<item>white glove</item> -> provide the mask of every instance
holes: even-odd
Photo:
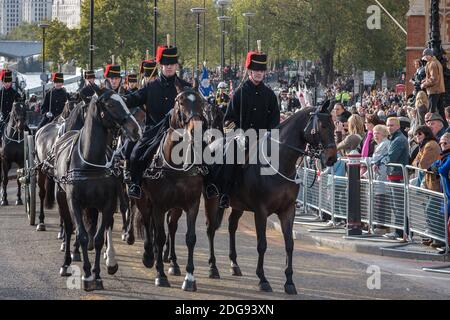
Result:
[[[49,118],[53,117],[53,114],[51,112],[47,112],[46,115],[47,118]]]

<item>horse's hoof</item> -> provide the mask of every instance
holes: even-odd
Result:
[[[64,238],[64,233],[60,231],[59,233],[58,231],[57,239],[59,240],[63,240]]]
[[[126,241],[126,233],[123,232],[121,236],[122,241]]]
[[[209,271],[209,278],[212,279],[220,279],[220,275],[218,270],[217,267],[211,267]]]
[[[273,292],[273,291],[269,283],[270,282],[260,282],[258,286],[259,287],[259,291],[266,292]]]
[[[109,275],[113,275],[116,274],[119,268],[118,264],[115,264],[117,265],[110,267],[111,266],[107,266],[107,271]]]
[[[63,277],[69,277],[73,274],[67,270],[71,267],[67,266],[64,266],[60,268],[60,276]]]
[[[87,250],[89,251],[93,251],[94,249],[94,241],[90,239],[88,243]]]
[[[126,239],[127,244],[130,245],[134,245],[135,241],[135,238],[134,234],[127,234]]]
[[[175,265],[171,265],[168,271],[169,275],[177,276],[181,276],[181,272],[180,268],[176,263]]]
[[[108,256],[106,252],[103,254],[104,261],[105,260],[107,260]]]
[[[143,256],[142,261],[145,267],[149,269],[153,268],[155,260],[153,255],[151,256],[144,252]]]
[[[159,277],[155,279],[155,285],[158,287],[164,287],[169,288],[170,286],[170,284],[167,278],[166,278]]]
[[[240,276],[238,277],[242,276],[242,273],[240,267],[236,265],[236,266],[231,267],[231,272],[232,276]]]
[[[83,289],[88,292],[93,291],[96,289],[96,281],[94,280],[89,281],[87,280],[83,280]]]
[[[286,294],[291,295],[297,295],[297,291],[295,285],[293,284],[285,284],[284,286],[285,292]]]
[[[17,199],[15,204],[17,205],[15,206],[19,206],[23,205],[23,201],[21,199]]]
[[[65,251],[65,244],[64,242],[61,244],[60,251],[63,252]]]
[[[81,262],[81,254],[78,252],[74,252],[72,253],[71,254],[71,258],[73,262]]]
[[[104,288],[103,284],[102,279],[96,279],[95,282],[95,290],[104,290]]]
[[[37,227],[36,226],[36,231],[40,232],[42,231],[46,231],[46,228],[44,223],[39,223]]]
[[[197,291],[196,281],[184,280],[182,287],[182,290],[189,292],[193,292]]]
[[[1,201],[0,205],[3,206],[8,206],[9,204],[7,200],[5,199]]]

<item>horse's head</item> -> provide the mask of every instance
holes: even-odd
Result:
[[[25,125],[26,119],[26,108],[24,103],[22,102],[14,102],[10,117],[10,121],[12,121],[12,126],[13,126],[15,130],[20,132],[24,130],[26,123]]]
[[[97,111],[105,127],[112,128],[122,128],[125,132],[125,133],[131,140],[136,141],[142,138],[142,130],[138,123],[129,110],[122,98],[112,90],[108,89],[101,89],[97,88],[96,92],[99,99],[95,99],[90,103],[95,103],[97,107]]]
[[[204,102],[198,91],[191,88],[182,88],[178,80],[175,83],[178,95],[175,99],[175,104],[171,121],[172,128],[177,129],[184,129],[192,141],[195,128],[199,126],[203,129],[203,124],[207,122],[203,114]]]
[[[77,104],[77,102],[75,100],[68,100],[65,105],[62,113],[61,114],[61,115],[65,120],[76,106]]]
[[[319,153],[322,165],[327,166],[333,166],[337,159],[337,150],[334,135],[335,127],[328,107],[332,101],[328,100],[319,108],[318,108],[313,112],[311,112],[309,120],[305,128],[304,133],[305,137],[311,148],[315,153]]]

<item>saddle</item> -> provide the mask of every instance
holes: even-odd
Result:
[[[79,136],[80,132],[78,131],[70,131],[60,136],[59,135],[61,132],[61,128],[58,132],[58,138],[55,143],[48,155],[47,159],[43,161],[42,171],[51,177],[55,177],[54,166],[57,162],[58,158],[61,154],[62,151],[70,147],[71,149],[66,160],[69,160]]]

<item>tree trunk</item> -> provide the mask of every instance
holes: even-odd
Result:
[[[321,57],[321,59],[323,67],[323,74],[324,76],[322,78],[325,86],[329,84],[333,83],[334,79],[334,48],[329,48],[328,50],[324,51],[324,52]]]

